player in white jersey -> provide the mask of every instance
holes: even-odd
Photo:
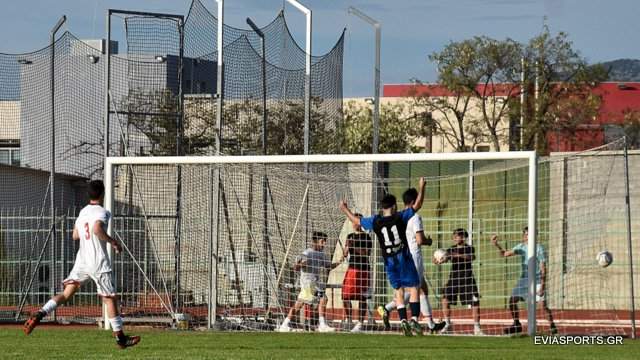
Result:
[[[444,323],[434,323],[432,316],[432,309],[428,297],[428,287],[424,273],[424,266],[421,249],[422,244],[429,246],[431,245],[431,239],[426,239],[424,235],[424,230],[421,216],[417,213],[409,219],[406,229],[406,236],[409,249],[418,273],[420,277],[420,311],[423,316],[427,318],[427,326],[433,333],[444,327]],[[405,208],[412,207],[415,203],[419,194],[415,188],[409,188],[403,194],[403,200]],[[395,300],[393,300],[379,309],[386,328],[390,328],[389,319],[389,313],[397,307]],[[404,302],[409,302],[406,298]],[[408,294],[405,293],[405,299]]]
[[[113,330],[117,346],[124,348],[136,345],[140,340],[140,336],[126,336],[122,330],[123,322],[118,310],[118,301],[112,281],[112,265],[107,253],[107,243],[111,245],[118,254],[122,250],[121,245],[106,233],[111,214],[101,206],[104,196],[104,185],[102,181],[96,180],[88,183],[89,204],[82,209],[77,218],[73,231],[73,240],[79,241],[79,248],[74,266],[69,275],[63,282],[64,286],[63,292],[53,297],[37,312],[28,319],[24,326],[25,335],[29,335],[42,319],[55,309],[69,300],[79,289],[82,284],[90,280],[94,281],[97,287],[97,292],[106,306],[110,324]]]

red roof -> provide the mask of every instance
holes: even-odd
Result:
[[[605,139],[604,124],[619,124],[623,122],[625,113],[632,110],[640,111],[640,82],[605,82],[600,84],[594,89],[594,93],[601,96],[602,101],[598,117],[594,123],[581,125],[573,134],[569,135],[560,133],[550,132],[547,137],[551,151],[580,151],[596,147],[604,144]],[[390,84],[383,87],[383,97],[409,97],[412,91],[416,91],[420,94],[427,94],[431,96],[453,96],[453,92],[438,84],[425,84],[421,85],[405,84]],[[496,85],[496,96],[507,96],[511,90],[511,96],[519,96],[518,88],[512,89],[510,84]],[[483,85],[478,85],[479,92],[483,89]]]
[[[634,110],[640,111],[640,82],[605,82],[599,84],[593,91],[602,97],[602,102],[597,121],[600,124],[620,124],[623,120],[625,111]],[[443,86],[438,84],[424,84],[420,85],[406,84],[391,84],[383,86],[383,97],[405,97],[410,96],[411,91],[416,91],[420,94],[427,94],[431,96],[454,96],[452,92]],[[511,90],[511,96],[517,96],[519,93],[517,88],[512,88],[510,84],[496,84],[496,94],[499,96],[507,96]],[[478,85],[478,91],[482,91],[485,85]]]

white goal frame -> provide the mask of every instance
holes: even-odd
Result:
[[[459,161],[464,160],[528,160],[528,228],[529,232],[528,243],[528,297],[527,301],[528,317],[528,334],[532,336],[536,334],[536,270],[537,262],[535,249],[537,240],[536,225],[537,215],[536,211],[537,199],[537,154],[533,151],[522,151],[518,152],[481,152],[459,153],[423,153],[401,154],[357,154],[335,155],[283,155],[261,156],[179,156],[143,157],[105,157],[104,176],[105,191],[104,206],[109,211],[113,211],[113,165],[163,165],[216,164],[280,164],[303,163],[368,163],[391,162]],[[106,307],[102,306],[105,329],[109,329],[109,323],[106,316]],[[108,256],[112,258],[112,249],[108,247]],[[107,232],[112,235],[112,221]]]

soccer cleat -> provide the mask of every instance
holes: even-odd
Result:
[[[357,321],[354,327],[352,328],[350,332],[353,333],[358,333],[362,332],[362,325],[360,321]]]
[[[411,329],[412,329],[414,334],[418,336],[422,336],[423,335],[423,331],[422,327],[417,321],[417,320],[412,319],[410,322]]]
[[[390,320],[389,322],[390,315],[388,310],[383,306],[379,306],[378,309],[377,308],[379,314],[382,318],[384,326],[384,330],[389,330],[391,329]]]
[[[505,335],[509,335],[521,333],[522,331],[522,325],[519,323],[521,322],[515,322],[509,327],[504,329],[503,332]]]
[[[446,325],[446,322],[445,322],[441,321],[443,322],[434,323],[432,328],[431,326],[429,329],[432,334],[440,332]]]
[[[452,332],[452,327],[451,323],[449,323],[445,322],[445,323],[441,330],[440,329],[440,334],[448,334]]]
[[[117,346],[121,349],[125,349],[125,348],[134,346],[140,342],[140,336],[123,336],[118,338],[116,342]]]
[[[401,322],[401,328],[404,334],[404,335],[409,337],[413,336],[411,326],[407,320],[405,319],[404,318]]]
[[[292,330],[288,325],[282,324],[281,326],[277,328],[277,332],[291,332]]]
[[[39,311],[35,313],[25,322],[23,329],[25,335],[29,335],[39,323],[45,315],[43,312]]]
[[[319,324],[317,328],[318,333],[319,332],[326,333],[331,332],[335,332],[335,328],[331,327],[326,324]]]

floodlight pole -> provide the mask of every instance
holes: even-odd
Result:
[[[374,101],[373,124],[372,123],[373,131],[372,153],[378,153],[379,141],[379,122],[380,100],[380,60],[381,28],[381,24],[377,21],[368,16],[353,6],[348,7],[348,14],[352,14],[358,17],[373,26],[375,30],[375,55],[374,78]]]
[[[211,212],[211,228],[215,230],[210,233],[208,254],[209,260],[209,267],[208,315],[207,328],[213,328],[216,322],[217,306],[218,253],[220,221],[220,185],[221,179],[219,167],[215,167],[212,176],[212,185],[211,207],[215,206],[215,210]],[[222,134],[223,124],[224,86],[223,81],[224,77],[223,73],[224,69],[223,57],[224,51],[223,43],[224,35],[224,0],[216,0],[217,6],[217,69],[216,92],[215,96],[217,105],[216,120],[216,134],[215,155],[220,157],[223,137]]]
[[[107,13],[106,24],[106,35],[107,33],[105,48],[104,48],[106,60],[105,65],[105,89],[104,93],[105,99],[104,128],[104,132],[103,136],[104,140],[104,156],[108,158],[109,154],[110,130],[109,132],[110,124],[110,83],[111,45],[110,47],[111,39],[111,21],[112,9],[109,9]]]
[[[304,126],[304,155],[310,155],[310,124],[311,106],[310,102],[311,96],[311,84],[310,80],[311,64],[312,40],[311,36],[312,22],[312,11],[295,0],[286,0],[304,14],[306,18],[306,23],[305,60],[305,94],[304,105],[305,109]],[[309,228],[309,204],[308,199],[305,198],[306,205],[305,230],[305,241],[308,242]],[[304,164],[305,173],[309,173],[309,163]]]
[[[537,246],[537,168],[537,156],[535,152],[528,152],[529,167],[528,168],[528,242],[527,253],[528,275],[529,282],[528,287],[527,310],[528,308],[528,320],[527,327],[529,336],[534,336],[536,332],[536,284],[537,262],[536,250]]]
[[[630,282],[630,307],[631,329],[631,338],[636,340],[636,329],[635,306],[634,272],[633,265],[633,249],[632,242],[631,215],[629,181],[628,158],[628,139],[626,135],[624,138],[624,166],[625,188],[625,214],[628,251]]]
[[[216,155],[220,155],[222,139],[223,115],[223,101],[224,97],[223,74],[224,69],[223,62],[223,38],[224,30],[223,26],[224,22],[224,0],[216,0],[217,4],[217,16],[218,14],[217,23],[217,76],[216,87],[217,85],[216,94],[217,105],[216,124],[217,133],[216,150]]]
[[[54,26],[50,33],[50,46],[51,50],[50,69],[50,88],[51,102],[50,106],[51,116],[51,143],[50,147],[51,155],[50,188],[50,207],[51,225],[52,247],[52,258],[53,264],[51,274],[55,274],[56,251],[55,230],[55,188],[54,184],[55,178],[55,97],[55,38],[56,34],[60,28],[66,21],[66,17],[64,14]],[[53,275],[50,276],[51,282],[51,291],[53,295],[56,291],[55,288],[56,280]],[[55,321],[56,318],[56,314],[54,310],[53,317]]]
[[[263,286],[264,290],[264,302],[265,310],[268,311],[269,307],[269,297],[267,272],[268,262],[268,244],[269,240],[268,231],[268,217],[267,174],[267,169],[264,165],[261,182],[262,190],[262,209],[263,231],[263,250],[264,282]],[[261,42],[262,68],[262,103],[263,107],[262,128],[262,155],[267,155],[267,104],[266,100],[267,96],[266,75],[266,61],[265,38],[264,34],[248,16],[246,22],[260,38]]]
[[[519,130],[520,150],[522,151],[524,148],[524,133],[525,111],[526,89],[526,85],[525,83],[526,79],[525,75],[526,67],[526,62],[524,56],[521,60],[521,73],[520,84],[521,88],[520,95],[520,126]]]
[[[305,68],[305,108],[304,131],[304,154],[309,155],[310,139],[310,124],[311,106],[310,102],[311,96],[311,84],[310,80],[311,64],[312,40],[311,36],[312,26],[312,11],[295,0],[287,0],[287,2],[294,6],[304,14],[306,18],[306,32],[305,51],[306,55]],[[308,165],[306,165],[304,169],[308,170]]]

